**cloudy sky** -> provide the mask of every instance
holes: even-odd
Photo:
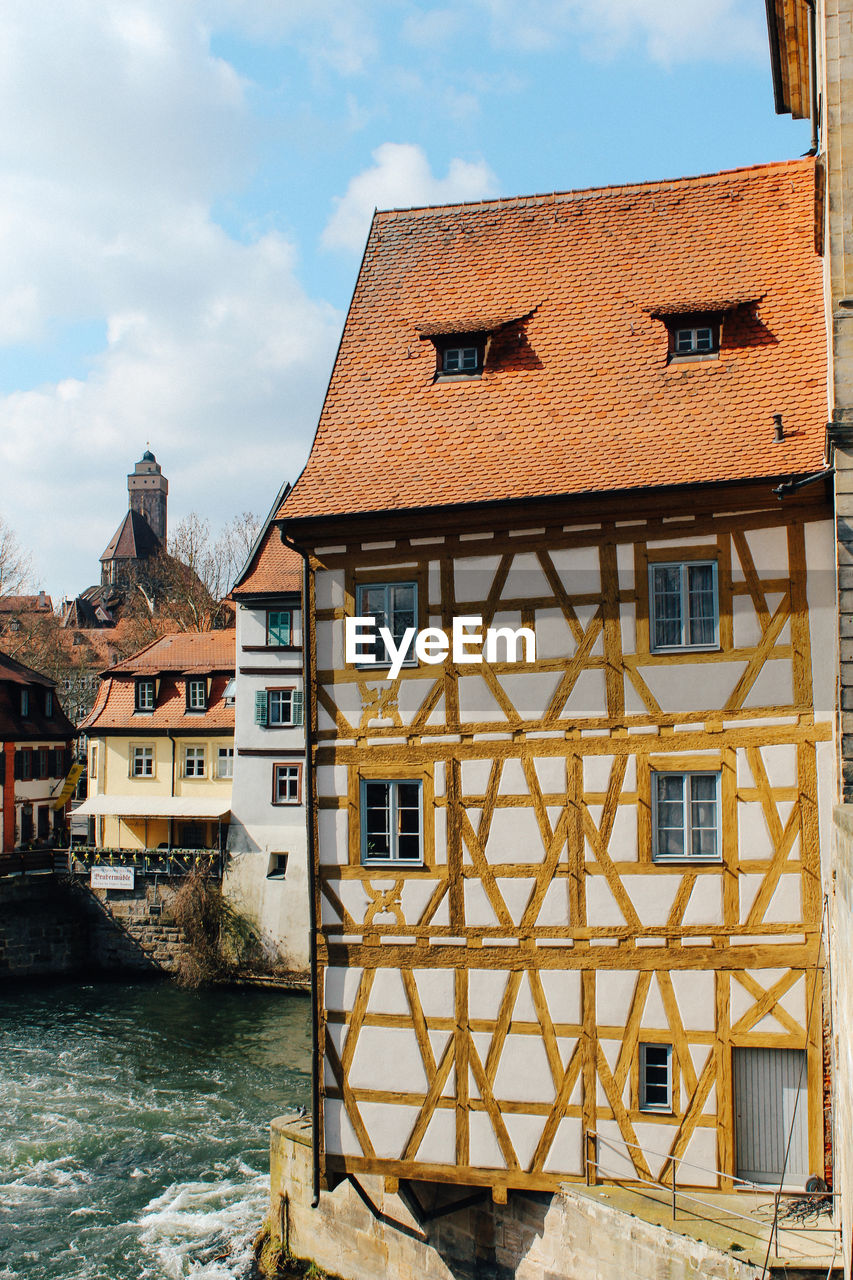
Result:
[[[217,526],[243,510],[267,510],[282,480],[295,478],[307,454],[373,209],[677,176],[793,156],[808,147],[808,126],[773,116],[763,0],[457,0],[454,5],[397,0],[3,0],[0,21],[0,511],[32,553],[40,584],[59,598],[96,581],[99,556],[126,509],[125,476],[149,441],[170,481],[170,521],[194,509]]]

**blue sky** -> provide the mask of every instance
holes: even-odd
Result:
[[[8,123],[0,143],[0,512],[33,554],[38,581],[58,599],[96,580],[98,556],[125,512],[125,475],[149,441],[170,480],[170,519],[195,509],[217,526],[243,510],[266,511],[283,478],[294,478],[307,454],[373,207],[430,203],[662,178],[787,158],[809,146],[809,125],[774,116],[762,0],[607,0],[458,0],[454,6],[394,0],[220,0],[75,0],[5,0],[0,15],[0,110]]]

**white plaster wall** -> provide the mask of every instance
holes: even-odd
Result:
[[[305,971],[309,961],[309,910],[306,817],[304,805],[272,805],[274,763],[303,763],[302,795],[304,800],[308,783],[304,768],[304,728],[265,729],[254,722],[255,691],[278,685],[302,688],[301,652],[265,648],[263,652],[246,652],[246,646],[266,645],[266,609],[239,605],[237,612],[237,641],[238,669],[235,713],[235,750],[229,837],[229,855],[222,889],[237,907],[256,922],[270,959],[293,971]],[[273,854],[288,854],[285,879],[267,879]],[[293,610],[293,639],[301,644],[301,611]],[[245,667],[275,668],[280,674],[245,674]],[[276,755],[258,756],[241,754],[241,749],[274,751]]]

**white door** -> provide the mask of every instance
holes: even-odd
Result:
[[[784,1183],[803,1186],[808,1176],[808,1108],[805,1054],[800,1050],[760,1048],[733,1048],[735,1126],[737,1177],[759,1183],[779,1183],[784,1169]]]

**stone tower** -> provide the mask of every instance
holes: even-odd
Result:
[[[167,532],[167,509],[168,481],[162,474],[161,468],[152,452],[146,448],[141,460],[136,463],[133,473],[128,475],[129,508],[145,518],[151,529],[165,548]]]

